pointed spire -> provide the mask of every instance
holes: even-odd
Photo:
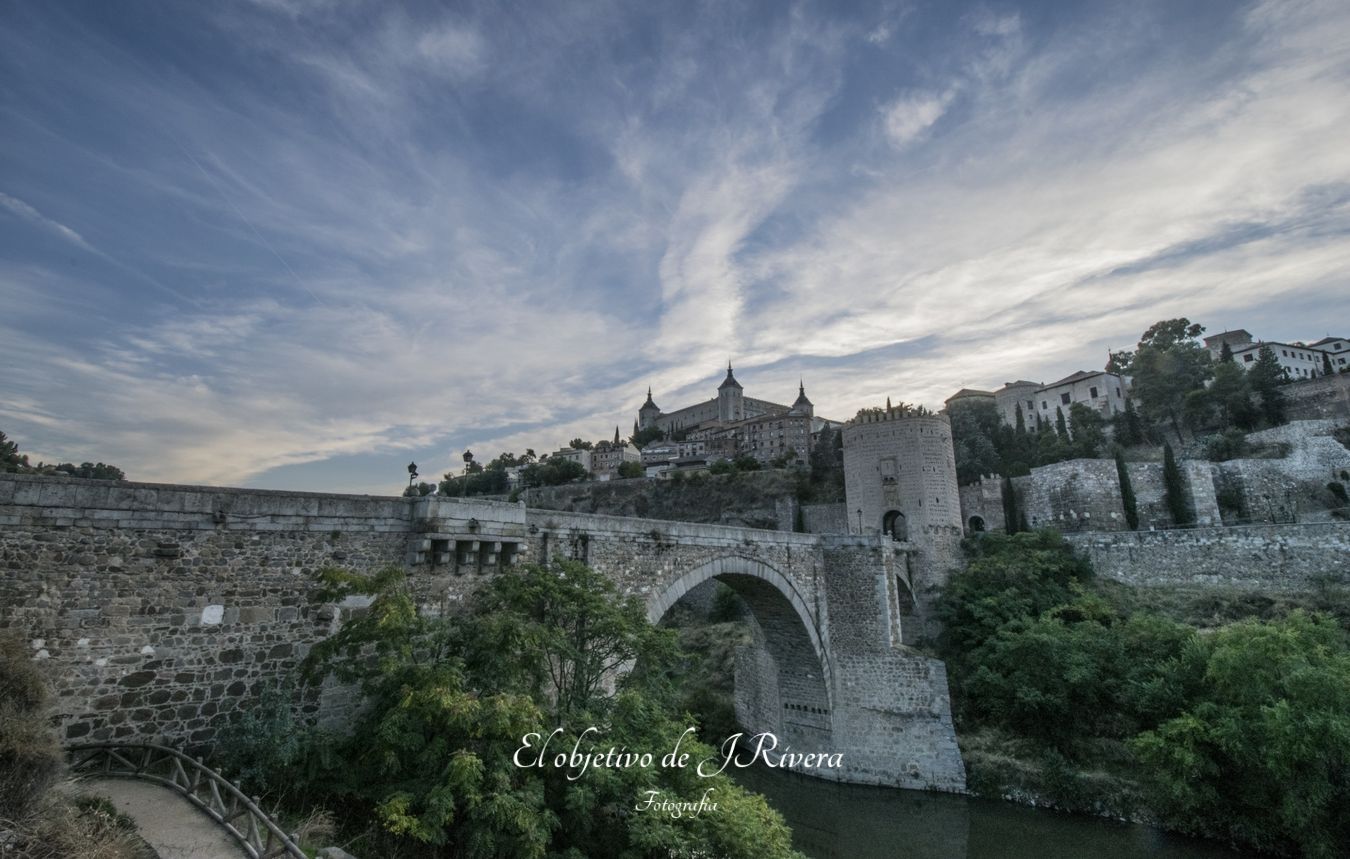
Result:
[[[742,387],[738,381],[734,378],[732,366],[730,361],[728,360],[727,375],[723,383],[719,386],[719,390],[729,387],[741,388]]]
[[[886,410],[889,412],[892,408],[891,400],[888,395],[886,403]]]
[[[617,445],[620,443],[620,434],[618,426],[616,424],[614,434],[614,444]]]

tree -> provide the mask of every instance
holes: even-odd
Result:
[[[1257,359],[1248,372],[1250,387],[1259,400],[1262,419],[1270,426],[1276,426],[1284,423],[1286,419],[1286,398],[1280,386],[1286,379],[1272,348],[1264,344],[1259,350]]]
[[[1002,481],[1002,499],[1005,524],[1005,530],[1007,534],[1016,534],[1020,529],[1020,521],[1014,488],[1010,477],[1004,477]]]
[[[1333,620],[1297,611],[1277,622],[1243,621],[1191,639],[1172,662],[1161,686],[1178,691],[1180,710],[1130,743],[1151,782],[1152,803],[1172,825],[1190,832],[1249,845],[1263,851],[1312,857],[1340,857],[1350,840],[1350,715],[1350,641]]]
[[[1097,458],[1106,442],[1105,421],[1100,412],[1082,403],[1075,403],[1070,406],[1069,417],[1072,427],[1072,447],[1075,456],[1082,458]]]
[[[1060,406],[1056,406],[1056,432],[1061,440],[1067,442],[1069,439],[1069,433],[1067,428],[1065,416]]]
[[[693,855],[794,858],[788,829],[762,798],[742,790],[725,777],[699,778],[694,767],[594,766],[576,781],[554,763],[554,751],[603,757],[610,747],[658,755],[678,745],[694,762],[712,758],[715,750],[685,733],[685,716],[673,709],[674,693],[667,679],[679,656],[673,632],[650,625],[640,598],[622,595],[611,580],[574,561],[531,565],[494,575],[459,614],[423,613],[402,570],[390,569],[368,576],[330,569],[321,572],[319,599],[335,603],[356,595],[371,599],[370,607],[313,648],[305,663],[307,679],[316,683],[329,673],[359,684],[365,699],[350,736],[332,740],[308,789],[309,800],[324,800],[373,817],[384,831],[402,840],[380,855],[408,855],[408,843],[437,846],[415,855],[509,857]],[[635,799],[655,790],[671,802],[696,802],[707,788],[714,788],[719,813],[688,818],[630,813]],[[552,726],[559,727],[540,763],[516,758],[526,740],[538,751]],[[295,778],[293,769],[277,777]]]
[[[1133,375],[1131,396],[1137,399],[1146,417],[1169,425],[1180,442],[1184,442],[1182,431],[1183,405],[1188,393],[1202,388],[1213,372],[1211,355],[1196,341],[1205,328],[1184,318],[1157,322],[1143,334],[1135,351],[1112,353],[1108,365],[1109,371]]]
[[[625,461],[620,464],[617,470],[617,476],[624,479],[645,477],[645,470],[641,463],[636,461]]]
[[[652,426],[645,429],[637,430],[636,428],[629,441],[639,450],[645,447],[650,443],[664,440],[665,435],[665,431],[656,426]]]
[[[8,439],[3,432],[0,432],[0,472],[20,472],[28,470],[28,456],[19,454],[17,444],[13,441]]]
[[[1025,420],[1021,404],[1019,401],[1015,406],[1015,431],[1020,435],[1026,432]]]
[[[577,450],[589,450],[593,449],[593,443],[582,439],[578,437],[569,441],[567,446],[572,449]]]
[[[1252,401],[1252,390],[1248,374],[1232,360],[1219,364],[1215,369],[1212,382],[1206,393],[1218,412],[1222,428],[1254,429],[1259,418],[1259,413]]]
[[[1114,455],[1123,506],[1127,525],[1132,530],[1138,530],[1138,522],[1137,501],[1127,469],[1122,450],[1117,448]]]
[[[1138,414],[1133,405],[1132,400],[1127,399],[1123,411],[1112,416],[1112,422],[1114,438],[1117,444],[1128,447],[1143,444],[1146,440],[1143,426]]]
[[[836,458],[834,440],[837,433],[827,424],[820,431],[810,454],[810,474],[812,482],[819,484],[828,482],[839,465]]]
[[[1174,524],[1180,526],[1192,523],[1194,516],[1186,497],[1183,477],[1170,444],[1164,444],[1164,453],[1163,476],[1165,501]]]
[[[983,475],[1000,474],[1004,471],[1002,459],[994,441],[999,437],[1002,426],[1000,416],[994,403],[985,401],[956,402],[948,409],[951,426],[958,483],[963,485],[978,481]]]
[[[1323,368],[1323,375],[1333,375],[1335,372],[1328,353],[1324,352],[1322,354]]]

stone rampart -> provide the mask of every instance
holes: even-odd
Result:
[[[1258,525],[1129,532],[1096,532],[1065,535],[1067,540],[1091,561],[1097,573],[1134,586],[1221,585],[1254,590],[1307,590],[1330,584],[1350,585],[1350,522]]]
[[[1281,388],[1289,400],[1288,413],[1291,420],[1334,419],[1343,424],[1350,419],[1350,373],[1342,373],[1295,382]]]

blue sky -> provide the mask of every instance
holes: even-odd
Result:
[[[400,3],[335,1],[0,3],[0,427],[36,459],[117,462],[134,479],[385,493],[398,491],[410,458],[429,476],[457,466],[466,445],[481,456],[628,431],[649,384],[667,409],[711,396],[729,358],[750,395],[789,403],[802,376],[819,413],[842,419],[887,397],[935,406],[957,389],[1095,368],[1154,321],[1183,314],[1216,330],[1242,326],[1267,339],[1311,339],[1350,328],[1350,5],[1343,2],[921,3]]]

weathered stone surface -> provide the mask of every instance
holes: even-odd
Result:
[[[59,698],[58,715],[67,736],[97,739],[136,735],[198,745],[296,667],[310,646],[363,606],[315,604],[313,573],[342,553],[347,568],[368,572],[390,564],[405,565],[425,610],[445,612],[485,580],[527,560],[563,557],[581,559],[645,602],[653,619],[713,577],[730,585],[746,599],[756,619],[756,643],[738,661],[737,708],[749,728],[778,732],[794,750],[843,753],[841,779],[961,791],[965,776],[951,727],[943,667],[901,644],[913,631],[914,588],[932,577],[930,528],[903,545],[876,534],[834,537],[721,525],[526,509],[523,505],[432,497],[408,500],[87,481],[0,475],[12,503],[0,508],[15,521],[0,527],[0,624],[38,641]],[[330,682],[297,701],[298,713],[341,725],[355,704],[349,690]]]

